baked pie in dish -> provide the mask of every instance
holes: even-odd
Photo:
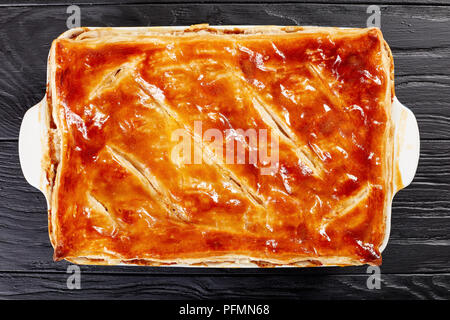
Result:
[[[216,27],[197,25],[186,28],[79,28],[68,31],[53,42],[49,57],[48,81],[44,120],[46,126],[44,168],[49,211],[49,229],[55,260],[65,259],[75,263],[99,264],[234,266],[297,266],[381,264],[381,250],[385,241],[393,187],[393,125],[390,111],[394,97],[393,58],[378,28],[350,29],[315,27]],[[180,150],[180,137],[186,142]]]

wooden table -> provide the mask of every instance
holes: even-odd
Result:
[[[18,132],[24,112],[41,99],[45,91],[47,55],[52,40],[67,29],[67,5],[56,0],[43,4],[35,0],[27,1],[0,0],[0,298],[86,298],[90,299],[105,298],[208,298],[385,299],[450,299],[450,44],[450,3],[444,0],[410,0],[405,2],[385,0],[379,6],[381,10],[381,28],[394,53],[396,72],[396,94],[401,102],[412,109],[419,122],[421,137],[421,157],[417,174],[411,186],[397,194],[393,202],[391,238],[383,257],[381,289],[367,289],[367,267],[296,269],[204,269],[132,267],[81,267],[81,290],[68,290],[66,284],[68,262],[52,262],[52,249],[48,239],[46,205],[43,195],[25,182],[20,168],[18,154]],[[81,24],[85,26],[136,26],[187,25],[206,22],[213,25],[228,24],[262,24],[339,26],[364,27],[370,14],[366,13],[369,4],[353,0],[342,0],[336,5],[321,0],[284,3],[242,0],[229,3],[206,1],[187,3],[176,2],[145,4],[127,4],[128,0],[112,1],[91,5],[92,1],[78,1],[81,12]]]

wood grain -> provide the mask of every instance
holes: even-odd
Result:
[[[322,275],[299,275],[295,277],[271,276],[192,276],[179,275],[161,276],[143,275],[139,277],[124,274],[120,275],[90,274],[85,273],[81,267],[81,290],[68,290],[66,284],[68,273],[42,273],[38,274],[0,273],[0,296],[11,299],[23,299],[27,298],[40,299],[108,299],[236,299],[281,299],[286,298],[307,300],[316,299],[360,299],[362,296],[369,299],[385,299],[395,297],[399,299],[445,299],[450,289],[450,274],[429,275],[425,274],[391,275],[381,274],[381,290],[367,288],[367,275],[340,275],[336,276]]]
[[[144,4],[148,1],[124,0],[97,1],[87,0],[79,0],[75,1],[65,0],[48,0],[44,1],[40,0],[23,0],[19,1],[9,0],[0,0],[0,5],[10,6],[13,5],[19,6],[48,5],[93,4],[92,3],[105,5],[112,4]],[[309,3],[328,4],[333,2],[329,0],[292,0],[288,1],[278,0],[183,0],[185,1],[177,0],[152,0],[152,3],[167,3],[171,4],[190,3],[214,4],[221,3],[239,4],[246,3],[279,3],[283,2],[296,3]],[[370,1],[364,0],[341,0],[336,1],[342,4],[390,4],[396,4],[400,3],[405,4],[436,5],[448,5],[448,1],[444,0],[406,0],[402,1],[396,0],[374,0]]]
[[[44,97],[47,55],[52,40],[66,30],[67,5],[64,1],[50,0],[48,5],[36,0],[0,0],[0,176],[0,298],[18,299],[25,298],[43,299],[52,298],[70,299],[135,298],[254,298],[341,299],[350,298],[380,299],[450,299],[450,116],[450,17],[450,6],[447,0],[407,0],[418,5],[404,5],[395,0],[380,1],[382,30],[394,53],[396,72],[396,93],[400,101],[412,109],[418,119],[421,135],[421,155],[418,172],[411,186],[396,195],[393,204],[391,238],[382,258],[382,290],[370,290],[366,288],[367,267],[294,269],[214,269],[82,266],[82,291],[71,291],[66,288],[68,262],[52,262],[52,249],[48,239],[46,206],[43,195],[28,184],[22,176],[17,151],[17,140],[20,124],[25,111]],[[302,1],[279,4],[275,1],[243,0],[230,3],[217,3],[213,0],[182,4],[177,1],[167,4],[139,4],[130,0],[114,0],[102,5],[81,5],[82,26],[123,26],[186,25],[205,22],[212,24],[260,24],[342,26],[365,27],[367,3],[356,0],[342,0],[337,4],[326,4],[327,0]],[[91,0],[80,0],[75,3],[91,3]]]

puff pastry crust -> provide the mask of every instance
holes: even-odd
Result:
[[[393,62],[389,48],[378,29],[353,29],[306,27],[215,27],[196,25],[185,29],[162,28],[81,28],[68,31],[53,42],[49,57],[47,96],[45,108],[46,148],[43,163],[49,210],[49,229],[55,260],[65,259],[75,263],[92,264],[246,266],[297,266],[381,264],[380,250],[386,235],[386,222],[392,194],[393,131],[391,108],[394,95]],[[226,140],[246,140],[237,129],[266,129],[279,140],[279,159],[275,173],[261,174],[266,162],[239,164],[226,163],[211,155],[211,146],[199,140],[194,127],[195,121],[201,121],[203,131],[214,128],[225,134]],[[193,138],[193,148],[203,153],[201,164],[185,164],[170,157],[176,144],[172,133],[180,128]]]

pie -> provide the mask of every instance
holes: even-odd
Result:
[[[186,265],[193,266],[296,266],[381,264],[381,252],[385,244],[393,186],[393,126],[390,109],[394,97],[393,58],[380,30],[375,28],[357,29],[314,27],[211,27],[206,24],[182,28],[79,28],[68,31],[53,42],[49,57],[47,94],[44,117],[46,146],[42,163],[49,207],[49,232],[55,260],[65,259],[80,264]]]

